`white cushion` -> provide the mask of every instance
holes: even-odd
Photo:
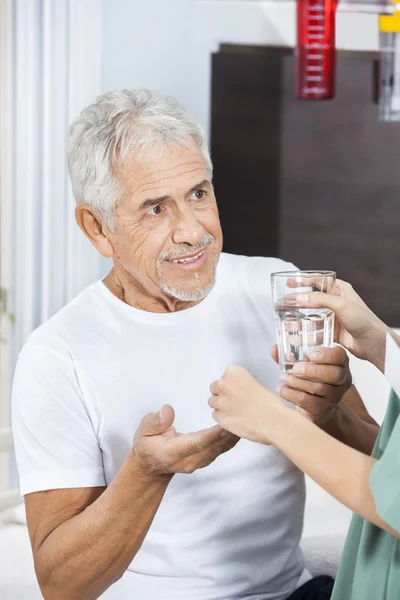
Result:
[[[39,588],[34,570],[32,554],[27,527],[23,525],[6,525],[0,528],[0,598],[6,600],[42,600],[42,595]]]

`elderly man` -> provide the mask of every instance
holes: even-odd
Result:
[[[280,451],[235,438],[214,424],[207,402],[210,383],[221,375],[230,363],[242,364],[267,387],[275,389],[279,381],[279,370],[265,355],[275,336],[269,281],[270,272],[294,267],[277,259],[221,255],[222,235],[211,178],[212,168],[203,130],[174,100],[143,90],[125,90],[104,95],[84,111],[71,127],[68,154],[78,225],[101,254],[114,260],[109,276],[89,287],[30,337],[18,360],[13,393],[13,419],[17,459],[38,580],[45,600],[90,600],[101,597],[118,600],[268,600],[283,600],[311,586],[299,545],[302,529],[304,497],[304,477]],[[299,406],[313,420],[330,413],[329,429],[343,439],[358,417],[340,401],[352,382],[342,348],[325,349],[309,380],[306,374],[282,388],[281,395]]]

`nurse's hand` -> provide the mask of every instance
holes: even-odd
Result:
[[[175,414],[173,408],[168,405],[164,405],[159,412],[146,415],[143,419],[134,437],[132,451],[138,468],[144,478],[155,478],[176,473],[182,473],[189,474],[212,463],[219,455],[228,451],[236,445],[238,437],[226,431],[217,425],[194,433],[183,434],[177,433],[173,425]]]
[[[342,347],[338,346],[333,348],[320,348],[310,354],[310,362],[300,362],[295,364],[291,373],[282,373],[281,378],[281,386],[277,391],[282,398],[294,404],[303,415],[315,424],[322,426],[332,419],[340,402],[352,383],[352,377],[349,367],[348,356]],[[271,356],[278,364],[278,349],[275,345],[271,350]]]
[[[336,295],[319,292],[314,292],[306,294],[297,294],[296,298],[299,306],[306,308],[329,308],[335,313],[335,341],[341,344],[357,357],[369,361],[383,371],[384,367],[386,340],[386,333],[390,330],[367,306],[349,283],[337,279],[336,286]],[[318,280],[315,285],[318,289]]]
[[[230,365],[221,379],[212,383],[210,389],[212,395],[209,400],[210,407],[214,409],[213,414],[215,421],[225,429],[243,438],[268,445],[274,443],[276,433],[284,428],[287,421],[287,414],[293,412],[281,399],[264,387],[244,368],[240,366]]]

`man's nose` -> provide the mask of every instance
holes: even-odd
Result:
[[[180,210],[177,218],[172,238],[175,244],[186,244],[195,245],[203,238],[206,232],[202,225],[199,222],[196,213],[190,206],[187,206]]]

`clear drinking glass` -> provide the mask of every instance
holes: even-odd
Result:
[[[332,347],[334,336],[334,313],[328,309],[310,309],[299,307],[297,303],[297,294],[305,294],[316,291],[334,294],[335,290],[336,273],[332,271],[290,271],[271,274],[271,281],[275,315],[277,326],[277,333],[280,367],[282,371],[290,372],[296,362],[309,360],[309,354],[314,350],[320,347]]]

